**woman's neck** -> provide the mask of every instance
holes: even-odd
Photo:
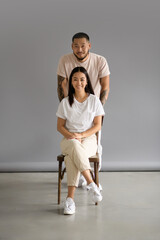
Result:
[[[84,92],[77,92],[79,93],[75,92],[74,97],[75,97],[77,101],[81,102],[85,101],[88,96],[88,93]]]

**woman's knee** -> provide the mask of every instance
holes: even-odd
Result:
[[[80,145],[80,142],[76,139],[69,139],[68,142],[69,140],[68,144],[69,142],[69,147],[72,149],[79,149]]]

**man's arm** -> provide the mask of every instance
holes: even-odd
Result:
[[[59,75],[57,76],[58,80],[58,86],[57,91],[59,100],[61,101],[64,97],[68,96],[68,82],[67,78],[62,77],[62,76]]]
[[[109,76],[110,75],[106,76],[100,79],[101,89],[100,96],[100,100],[102,104],[103,105],[104,105],[108,98],[109,92],[110,91],[109,84],[110,80]]]

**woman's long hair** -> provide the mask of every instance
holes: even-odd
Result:
[[[85,68],[81,67],[75,67],[72,71],[69,78],[69,93],[68,95],[69,99],[69,103],[71,107],[74,101],[74,96],[75,90],[72,85],[72,78],[74,74],[74,73],[78,72],[82,72],[86,77],[87,80],[87,84],[85,88],[85,92],[91,94],[95,95],[94,94],[94,93],[91,83],[89,76]]]

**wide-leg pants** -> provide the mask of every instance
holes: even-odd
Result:
[[[78,187],[78,185],[80,173],[86,170],[91,169],[90,165],[89,160],[88,158],[96,154],[97,150],[97,139],[95,134],[92,135],[83,139],[81,143],[76,139],[68,139],[64,138],[61,142],[61,150],[65,157],[64,159],[66,168],[67,176],[67,185],[70,186],[74,186]]]

